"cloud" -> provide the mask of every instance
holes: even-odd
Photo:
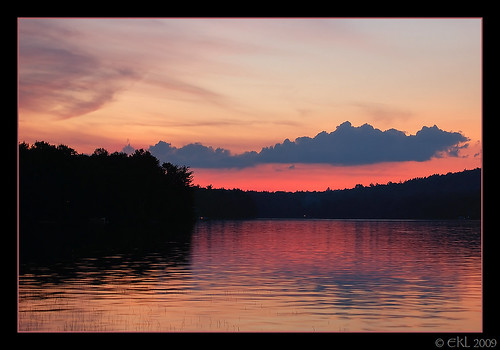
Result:
[[[202,168],[241,168],[256,165],[257,152],[246,152],[241,155],[232,155],[229,150],[218,148],[215,149],[210,146],[205,146],[200,143],[192,143],[177,149],[169,143],[160,140],[156,145],[149,147],[149,151],[155,156],[162,161]]]
[[[79,33],[59,25],[55,22],[41,21],[32,19],[20,21],[19,29],[20,33],[19,48],[19,103],[21,108],[52,114],[64,119],[80,116],[96,110],[113,100],[116,93],[124,89],[130,83],[140,78],[140,73],[124,65],[109,62],[88,51],[82,49],[73,44],[81,37]]]
[[[126,153],[128,155],[133,154],[135,150],[130,144],[129,142],[126,146],[125,145],[121,151],[122,153]]]
[[[407,119],[413,116],[414,114],[413,112],[392,106],[387,104],[379,103],[363,103],[352,103],[352,105],[359,108],[368,115],[372,117],[374,121],[383,122],[390,122],[396,119],[400,120],[403,119]]]
[[[149,148],[150,152],[161,160],[200,168],[242,168],[265,163],[310,163],[340,165],[344,166],[370,164],[385,162],[425,161],[435,157],[441,157],[446,156],[457,157],[459,150],[468,146],[469,139],[460,133],[441,130],[435,125],[431,127],[424,127],[414,135],[407,135],[403,132],[393,129],[382,131],[368,124],[356,127],[347,121],[337,127],[335,131],[329,133],[322,131],[313,138],[305,136],[297,138],[293,141],[287,139],[273,146],[265,147],[259,152],[252,151],[237,155],[232,155],[230,151],[220,148],[207,147],[199,143],[193,143],[180,148],[173,147],[168,143],[161,141]]]
[[[216,92],[200,86],[181,80],[160,75],[162,74],[155,73],[154,77],[147,77],[146,82],[152,85],[154,85],[166,90],[176,92],[193,97],[216,104],[224,104],[225,100],[224,96]]]
[[[447,132],[440,129],[436,126],[430,127],[424,127],[414,135],[407,135],[403,132],[393,129],[383,131],[373,128],[370,124],[365,124],[359,127],[354,127],[347,121],[337,127],[335,131],[328,133],[323,131],[313,138],[307,137],[301,137],[292,142],[288,139],[281,143],[271,147],[263,148],[259,154],[260,162],[289,162],[312,163],[324,163],[340,165],[356,165],[395,161],[424,161],[438,155],[447,154],[451,156],[456,156],[456,147],[469,139],[459,133]]]
[[[21,19],[19,23],[19,102],[20,108],[37,112],[50,114],[63,119],[78,117],[100,109],[116,99],[117,94],[129,88],[135,82],[140,80],[144,83],[156,87],[163,98],[185,99],[199,101],[226,108],[230,105],[226,96],[188,80],[184,71],[191,71],[190,67],[202,66],[206,60],[199,54],[194,54],[198,38],[194,35],[188,35],[167,26],[157,26],[155,21],[111,21],[35,19]],[[145,41],[139,36],[143,31],[159,42]],[[211,45],[217,47],[217,43],[207,43]]]

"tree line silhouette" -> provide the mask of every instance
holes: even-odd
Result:
[[[189,168],[168,163],[159,164],[158,160],[147,151],[140,149],[129,155],[117,152],[110,154],[103,148],[96,149],[92,155],[79,154],[73,149],[64,145],[57,146],[41,141],[31,145],[19,143],[19,235],[21,252],[64,251],[109,244],[113,246],[139,244],[154,236],[170,234],[182,231],[194,223],[194,196],[192,183],[192,173]]]
[[[220,218],[319,218],[342,219],[481,219],[481,168],[476,169],[442,175],[437,174],[423,178],[415,178],[401,183],[373,184],[369,186],[357,185],[351,189],[318,191],[276,192],[265,192],[201,188],[196,191],[196,202],[197,216]]]

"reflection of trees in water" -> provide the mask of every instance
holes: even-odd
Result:
[[[20,277],[33,275],[37,277],[32,281],[39,284],[50,283],[54,284],[62,283],[67,280],[83,278],[87,280],[92,279],[94,285],[110,279],[114,280],[143,278],[154,272],[168,273],[169,268],[178,268],[189,269],[191,244],[191,231],[181,234],[168,240],[159,240],[146,242],[142,241],[140,245],[127,245],[102,246],[91,250],[84,248],[71,256],[59,255],[53,258],[41,256],[20,263]]]

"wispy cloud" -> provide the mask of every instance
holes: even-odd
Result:
[[[96,110],[113,100],[115,94],[125,88],[130,82],[138,79],[141,75],[130,67],[107,62],[95,55],[80,49],[70,42],[78,37],[78,33],[50,22],[31,20],[22,20],[20,24],[19,59],[19,97],[20,107],[41,112],[49,113],[64,119],[80,116]]]
[[[191,83],[187,81],[155,74],[150,74],[144,77],[144,82],[161,88],[165,94],[165,96],[169,96],[169,94],[179,95],[190,98],[195,100],[222,106],[228,104],[226,96],[209,89],[196,84]]]
[[[21,108],[29,110],[51,114],[62,119],[78,117],[99,109],[116,99],[117,95],[139,81],[155,87],[156,94],[161,94],[163,98],[183,99],[212,104],[224,108],[231,107],[227,96],[190,79],[186,72],[193,74],[197,69],[206,73],[206,67],[230,70],[197,53],[202,49],[210,53],[209,47],[216,51],[242,52],[241,44],[227,41],[211,39],[179,28],[175,24],[155,21],[118,21],[29,19],[21,19],[19,23],[19,100]],[[145,30],[149,39],[144,41]]]
[[[407,109],[400,108],[395,106],[383,103],[363,102],[355,102],[351,104],[358,108],[371,117],[374,121],[381,122],[392,122],[396,119],[399,120],[411,118],[414,114],[413,112]]]
[[[459,150],[468,146],[469,139],[460,133],[441,130],[435,125],[431,127],[424,127],[414,135],[407,135],[403,132],[393,129],[382,131],[367,124],[357,127],[352,126],[351,122],[345,122],[337,127],[335,131],[328,133],[324,131],[313,137],[300,137],[292,141],[288,139],[273,146],[265,147],[259,152],[247,152],[237,155],[232,155],[229,150],[207,146],[197,143],[190,144],[180,148],[174,147],[169,143],[161,141],[148,149],[161,160],[201,168],[242,168],[264,163],[310,163],[341,165],[353,165],[372,164],[384,162],[423,161],[429,160],[433,157],[441,157],[446,156],[457,157]]]

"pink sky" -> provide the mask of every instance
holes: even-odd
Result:
[[[359,19],[355,18],[293,19],[168,19],[47,19],[19,18],[19,141],[33,142],[41,140],[57,144],[63,143],[83,153],[91,153],[99,147],[118,152],[129,142],[135,148],[147,148],[162,140],[177,147],[196,142],[229,150],[234,154],[251,151],[303,136],[313,137],[321,131],[331,132],[346,119],[356,126],[368,123],[381,130],[396,129],[413,135],[424,126],[436,126],[448,132],[459,132],[470,139],[469,146],[456,157],[435,158],[424,162],[396,162],[357,166],[341,166],[310,164],[270,164],[238,170],[194,168],[196,183],[218,187],[275,190],[307,190],[351,187],[356,184],[382,183],[481,166],[481,107],[482,21],[477,18],[440,19]]]

